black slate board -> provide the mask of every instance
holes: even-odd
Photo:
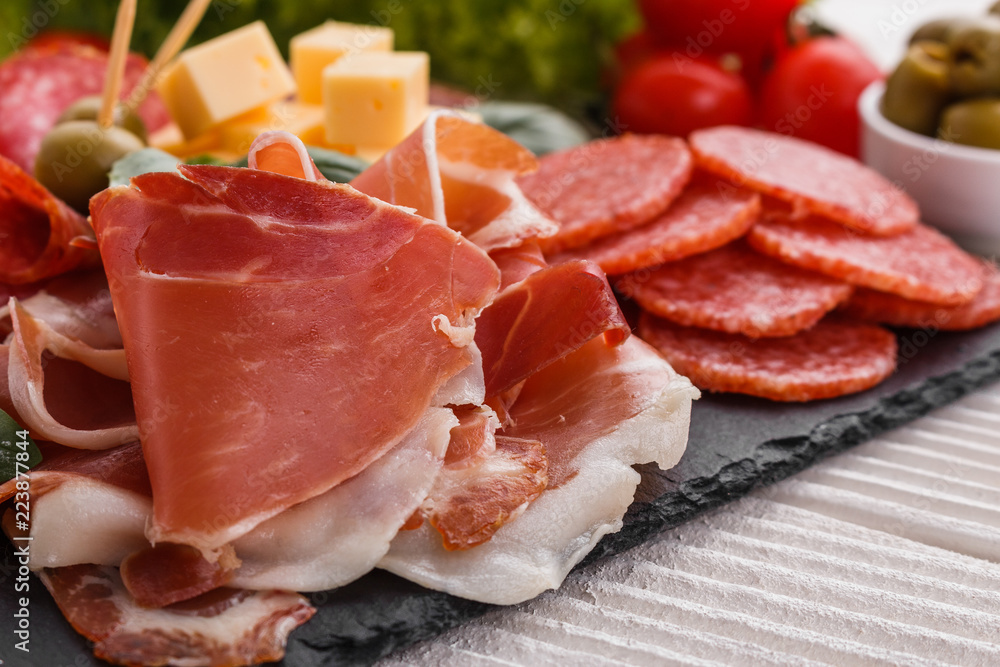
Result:
[[[664,473],[652,466],[640,467],[644,478],[621,532],[604,538],[584,564],[633,548],[661,530],[680,524],[705,511],[741,497],[753,489],[785,478],[816,462],[916,418],[1000,378],[1000,324],[979,331],[960,334],[920,331],[900,331],[900,368],[889,380],[869,391],[849,397],[806,404],[782,404],[734,395],[707,395],[694,405],[688,450],[677,467]],[[492,607],[427,590],[384,572],[375,572],[337,591],[310,595],[319,613],[291,635],[284,664],[290,667],[366,665],[391,652],[430,637],[482,614]],[[4,540],[0,560],[0,656],[6,665],[38,667],[87,667],[105,664],[94,659],[86,642],[69,627],[36,577],[30,579],[31,652],[27,657],[14,649],[13,623],[16,565],[11,545]]]

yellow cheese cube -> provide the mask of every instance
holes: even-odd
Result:
[[[322,106],[284,100],[272,104],[260,111],[257,117],[249,118],[243,116],[220,126],[223,146],[228,150],[244,154],[248,151],[252,142],[259,134],[269,131],[286,131],[298,136],[305,144],[316,145],[321,144],[324,136],[324,114]]]
[[[193,138],[222,123],[269,103],[287,96],[295,91],[294,81],[264,23],[259,21],[191,48],[182,53],[157,87],[174,120],[188,139]]]
[[[368,25],[360,25],[329,21],[319,26],[296,36],[290,42],[290,59],[291,69],[298,88],[298,97],[303,103],[322,104],[321,82],[323,69],[343,56],[367,51],[388,52],[393,50],[394,33],[390,28]]]
[[[429,98],[429,56],[422,52],[357,53],[340,59],[323,70],[323,103],[326,114],[326,139],[328,143],[387,147],[395,145],[420,124],[426,112]]]

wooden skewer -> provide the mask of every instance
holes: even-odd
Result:
[[[109,129],[113,124],[115,107],[121,92],[122,84],[136,12],[136,0],[122,0],[119,6],[112,38],[110,55],[106,72],[106,77],[101,108],[98,117],[98,124],[103,129]]]
[[[130,108],[136,108],[155,85],[157,79],[161,73],[185,45],[200,22],[212,0],[190,0],[185,9],[155,55],[129,99],[128,103]]]

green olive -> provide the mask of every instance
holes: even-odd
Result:
[[[962,101],[948,106],[941,115],[940,137],[956,143],[987,148],[1000,149],[1000,96]]]
[[[910,46],[905,57],[888,78],[882,103],[882,113],[887,119],[904,128],[922,134],[933,135],[938,127],[939,114],[949,100],[950,94],[948,56],[948,48],[942,43],[930,41],[921,41]]]
[[[1000,16],[988,15],[971,24],[949,32],[946,40],[951,52],[951,83],[953,92],[962,97],[1000,94]]]
[[[57,124],[73,120],[97,120],[102,104],[102,98],[98,96],[88,96],[79,99],[64,111],[57,121]],[[146,127],[137,113],[122,103],[117,103],[114,112],[113,124],[133,133],[145,143],[148,139]]]
[[[79,211],[86,211],[90,197],[109,186],[108,174],[114,162],[128,154],[144,148],[144,143],[134,134],[116,125],[103,131],[95,121],[81,120],[70,120],[57,125],[44,138],[35,163],[35,177],[55,195]]]

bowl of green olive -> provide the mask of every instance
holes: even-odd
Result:
[[[885,81],[871,84],[858,101],[863,126],[861,153],[864,161],[909,193],[919,204],[924,220],[974,245],[1000,246],[1000,2],[986,16],[936,20],[921,27],[912,36],[905,57]]]

